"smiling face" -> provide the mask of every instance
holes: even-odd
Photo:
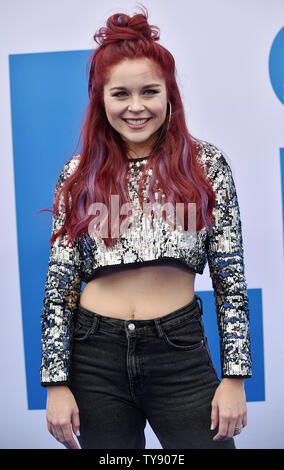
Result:
[[[104,86],[104,102],[107,118],[110,124],[120,135],[123,140],[128,144],[129,150],[128,158],[146,156],[151,152],[153,145],[158,137],[159,129],[165,121],[167,109],[167,94],[165,81],[157,71],[155,65],[149,58],[142,58],[140,59],[124,60],[111,69],[108,81]]]

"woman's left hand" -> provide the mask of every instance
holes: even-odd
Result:
[[[216,391],[212,401],[211,422],[211,430],[214,430],[219,423],[218,433],[213,438],[214,441],[227,440],[242,432],[235,428],[240,429],[247,425],[247,413],[246,398],[244,386],[244,379],[232,378],[223,378]]]

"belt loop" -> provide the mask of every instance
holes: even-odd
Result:
[[[99,320],[100,320],[99,316],[95,315],[94,314],[93,322],[91,328],[88,333],[90,334],[94,334],[97,330],[99,325]]]
[[[160,323],[160,317],[156,317],[158,318],[154,318],[154,321],[158,332],[158,336],[161,337],[165,336],[164,335],[164,333],[162,327]]]
[[[201,305],[199,306],[200,310],[200,313],[202,316],[203,312],[203,307],[202,300],[197,294],[196,296],[196,300],[200,300]]]

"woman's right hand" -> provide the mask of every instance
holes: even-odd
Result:
[[[75,435],[79,436],[79,428],[80,424],[79,419],[79,411],[74,397],[68,386],[63,386],[58,385],[47,387],[47,393],[46,416],[48,429],[51,434],[68,449],[80,449],[74,438],[72,432],[72,428]]]

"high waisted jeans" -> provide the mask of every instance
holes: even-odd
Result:
[[[211,403],[216,389],[220,382],[211,358],[201,316],[203,312],[201,298],[195,295],[194,299],[186,305],[164,316],[147,320],[125,320],[101,315],[90,311],[79,305],[74,318],[74,336],[72,356],[71,382],[70,387],[79,408],[80,428],[79,442],[82,449],[145,449],[145,439],[144,430],[148,420],[163,449],[235,449],[234,439],[219,441],[212,440],[218,429],[211,431]]]

